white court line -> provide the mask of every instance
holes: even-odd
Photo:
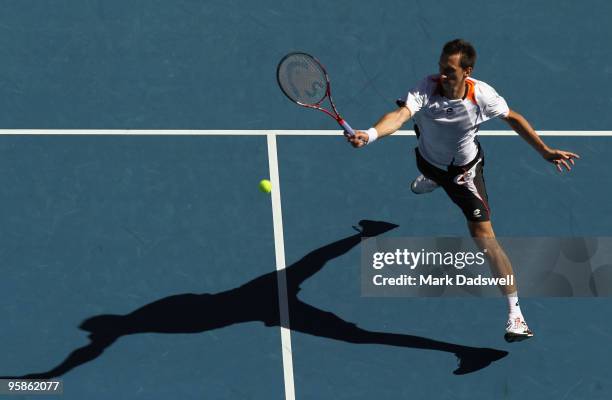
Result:
[[[289,322],[289,316],[285,257],[281,202],[276,140],[275,134],[267,134],[268,153],[270,178],[272,186],[271,198],[272,204],[275,250],[277,275],[281,338],[285,395],[285,400],[295,400],[295,394],[291,340],[291,334]]]
[[[272,129],[268,130],[141,130],[119,129],[115,130],[75,129],[0,129],[0,136],[5,135],[120,135],[124,136],[135,135],[160,135],[183,136],[264,136],[273,132],[276,135],[299,136],[341,136],[341,130],[276,130]],[[600,130],[602,131],[538,131],[539,136],[612,136],[612,131]],[[490,131],[484,130],[477,133],[481,136],[519,136],[513,131]],[[416,134],[411,130],[403,130],[394,133],[394,136],[413,136]]]

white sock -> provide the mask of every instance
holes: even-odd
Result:
[[[508,311],[510,316],[517,316],[522,317],[522,313],[519,304],[518,295],[516,291],[507,295],[508,307]]]

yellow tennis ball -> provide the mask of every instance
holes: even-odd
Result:
[[[266,179],[264,179],[260,181],[259,186],[259,190],[265,193],[270,193],[272,189],[272,185],[270,181]]]

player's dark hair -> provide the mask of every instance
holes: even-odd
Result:
[[[446,43],[443,48],[442,53],[448,56],[456,54],[460,54],[460,64],[463,69],[470,67],[474,68],[475,63],[477,58],[476,51],[472,44],[462,39],[455,39]]]

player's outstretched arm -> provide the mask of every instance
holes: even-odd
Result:
[[[355,136],[349,137],[347,139],[353,146],[357,148],[365,146],[367,144],[372,142],[373,134],[375,135],[375,139],[387,136],[395,132],[401,128],[406,121],[410,119],[412,115],[410,111],[407,107],[401,107],[391,112],[386,114],[368,131],[355,131]],[[374,129],[375,133],[371,131]]]
[[[579,155],[571,152],[557,149],[553,149],[547,146],[525,118],[517,112],[510,110],[507,117],[503,118],[511,127],[516,132],[540,154],[546,160],[554,164],[561,173],[564,167],[569,171],[574,163],[574,158],[580,158]]]

